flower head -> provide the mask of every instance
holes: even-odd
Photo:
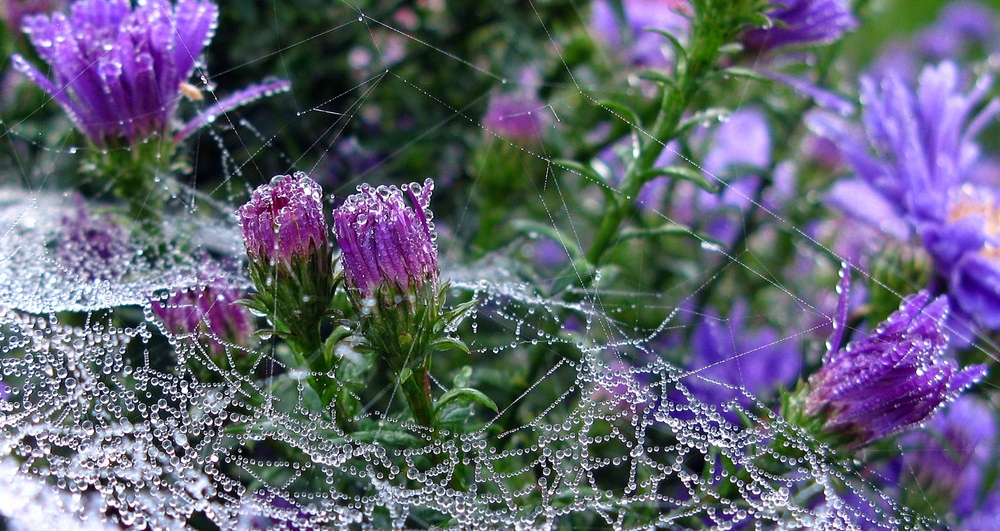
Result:
[[[857,26],[857,21],[851,12],[848,0],[772,0],[772,5],[778,6],[766,13],[777,23],[773,27],[765,29],[761,28],[748,31],[743,38],[748,47],[757,50],[769,50],[793,44],[820,44],[834,41]]]
[[[303,173],[273,177],[271,182],[254,190],[250,201],[238,209],[245,246],[252,265],[270,268],[277,266],[289,270],[296,264],[313,261],[319,266],[328,261],[322,258],[329,253],[328,230],[322,203],[322,188],[314,181]]]
[[[846,316],[847,285],[845,273],[830,350],[824,358],[822,367],[808,380],[809,393],[805,403],[805,414],[824,418],[823,431],[853,447],[860,447],[878,439],[914,426],[928,418],[938,407],[955,399],[963,390],[983,377],[986,372],[984,366],[973,366],[960,371],[955,361],[947,357],[948,337],[943,328],[948,311],[947,298],[941,297],[932,300],[928,292],[922,291],[903,300],[899,310],[878,326],[873,334],[836,350],[844,331]]]
[[[405,293],[436,286],[438,277],[437,250],[429,206],[434,183],[428,179],[422,186],[414,182],[401,188],[381,186],[376,189],[366,185],[359,186],[359,193],[349,196],[343,205],[334,211],[334,229],[337,241],[342,251],[342,262],[348,287],[363,299],[372,298],[381,288],[388,287],[398,289]]]
[[[79,0],[72,5],[69,17],[61,13],[31,16],[25,20],[24,30],[41,58],[50,65],[54,78],[50,79],[20,55],[13,56],[13,66],[50,95],[67,113],[76,126],[98,145],[115,144],[124,141],[128,144],[170,131],[172,118],[180,100],[181,85],[193,74],[198,56],[211,39],[217,24],[218,6],[206,0],[180,0],[175,4],[162,0],[149,0],[133,6],[129,0]]]

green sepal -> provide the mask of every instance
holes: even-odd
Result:
[[[459,400],[479,403],[498,413],[499,411],[495,403],[486,395],[480,391],[473,388],[460,388],[454,389],[447,392],[438,399],[435,408],[435,416],[439,415],[440,412],[444,406],[453,401]]]

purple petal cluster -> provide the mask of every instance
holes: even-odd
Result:
[[[252,194],[250,201],[238,209],[237,214],[240,221],[246,250],[252,266],[269,268],[280,265],[286,270],[292,270],[292,265],[312,261],[323,262],[329,248],[328,230],[322,203],[322,187],[303,173],[299,172],[292,176],[275,176],[270,183],[258,187]]]
[[[944,326],[948,311],[948,303],[945,297],[932,298],[928,292],[922,291],[903,300],[899,309],[877,327],[873,334],[835,350],[843,335],[846,319],[847,281],[841,285],[841,296],[830,350],[824,358],[822,366],[808,381],[810,390],[806,403],[806,415],[824,417],[824,431],[846,441],[851,447],[860,447],[878,439],[914,426],[924,421],[940,406],[953,400],[966,388],[985,376],[985,367],[976,365],[960,371],[955,361],[947,357],[948,339]]]
[[[747,31],[743,38],[748,47],[755,50],[769,50],[795,44],[821,44],[838,40],[845,33],[854,29],[858,23],[851,11],[849,0],[772,0],[770,4],[777,6],[766,13],[776,24],[770,28],[760,28]]]
[[[246,308],[235,303],[245,297],[243,291],[231,286],[221,274],[221,270],[210,265],[204,267],[200,276],[204,278],[198,285],[173,292],[165,300],[152,302],[152,311],[164,324],[167,329],[176,334],[203,334],[208,336],[211,350],[215,353],[223,353],[225,350],[222,342],[233,344],[244,344],[253,332],[253,318]]]
[[[129,0],[79,0],[72,5],[70,14],[35,15],[26,19],[23,28],[41,58],[49,64],[54,78],[49,78],[19,54],[12,58],[13,66],[50,95],[64,109],[76,126],[98,145],[103,146],[124,141],[130,144],[170,130],[172,118],[180,100],[180,87],[193,74],[198,56],[211,39],[217,24],[218,7],[207,0],[180,0],[175,4],[162,0],[139,2],[134,8]]]
[[[960,73],[954,64],[947,62],[923,70],[915,92],[898,76],[890,73],[879,79],[865,78],[862,82],[866,139],[845,128],[830,127],[827,133],[838,145],[846,160],[855,171],[857,179],[840,183],[833,188],[830,198],[832,204],[896,237],[904,239],[916,234],[933,259],[937,273],[946,282],[955,313],[970,316],[982,326],[992,329],[1000,328],[1000,256],[995,250],[1000,247],[1000,225],[996,221],[999,213],[996,191],[978,185],[972,181],[973,168],[979,159],[979,149],[973,139],[1000,110],[1000,101],[994,100],[974,114],[991,85],[985,79],[966,94],[961,89]]]
[[[429,178],[422,186],[416,183],[405,185],[401,189],[394,186],[381,186],[376,188],[366,185],[359,186],[359,192],[348,197],[344,204],[333,212],[335,236],[342,252],[342,263],[348,287],[363,298],[370,299],[382,288],[389,287],[401,290],[405,293],[436,285],[438,275],[437,250],[429,206],[434,183]]]

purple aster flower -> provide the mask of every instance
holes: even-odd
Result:
[[[903,456],[903,471],[911,476],[922,493],[931,501],[949,504],[957,516],[963,517],[972,513],[976,508],[986,485],[987,471],[993,462],[997,439],[997,422],[988,404],[977,398],[967,395],[958,398],[930,422],[926,430],[909,434],[903,442],[903,446],[912,449]]]
[[[774,27],[749,30],[745,33],[743,39],[749,48],[762,51],[774,49],[793,44],[821,44],[835,41],[857,26],[857,21],[853,15],[847,0],[772,0],[771,4],[775,7],[766,13],[775,23]]]
[[[801,369],[801,357],[798,343],[788,338],[781,338],[776,330],[767,326],[755,328],[748,327],[747,304],[743,301],[736,301],[727,319],[723,320],[710,311],[696,324],[691,347],[692,359],[689,363],[690,371],[684,382],[696,398],[704,402],[719,405],[735,400],[744,409],[752,406],[751,396],[762,398],[779,387],[791,385],[799,377]],[[734,412],[725,412],[724,416],[734,424],[740,421]]]
[[[805,415],[823,419],[822,430],[848,446],[856,448],[923,422],[940,406],[954,400],[965,389],[983,377],[986,371],[985,366],[972,366],[960,371],[955,361],[946,356],[949,340],[944,328],[949,306],[945,297],[932,299],[928,292],[922,291],[903,300],[899,309],[878,326],[873,334],[837,349],[843,337],[847,317],[848,275],[845,270],[840,287],[840,300],[834,321],[834,331],[821,368],[808,379],[809,393],[805,400]]]
[[[349,196],[343,205],[334,211],[334,231],[342,253],[342,262],[347,286],[362,299],[372,299],[381,289],[394,288],[406,293],[436,286],[438,277],[437,250],[429,206],[434,182],[429,179],[422,186],[416,183],[405,185],[401,188],[382,186],[376,188],[366,185],[358,187],[359,193]]]
[[[77,276],[87,281],[103,280],[111,281],[120,279],[128,269],[133,252],[123,229],[108,218],[90,215],[81,196],[76,196],[75,201],[76,211],[70,215],[63,216],[61,222],[61,230],[56,257],[63,270],[70,275]]]
[[[824,133],[836,142],[859,179],[835,185],[831,197],[833,203],[859,219],[865,220],[892,236],[903,239],[915,234],[932,257],[937,274],[946,283],[956,317],[967,315],[980,325],[993,329],[1000,327],[1000,257],[994,251],[1000,244],[1000,226],[995,222],[998,213],[996,193],[971,183],[980,151],[972,138],[1000,111],[1000,100],[992,101],[970,120],[971,115],[991,85],[981,81],[968,95],[961,92],[957,67],[947,62],[935,67],[929,67],[921,74],[918,89],[913,93],[898,76],[889,74],[879,81],[869,78],[862,80],[863,116],[867,139],[846,127],[830,121],[823,126]],[[968,323],[955,322],[955,331],[968,328]]]
[[[214,263],[207,263],[199,273],[200,281],[197,285],[175,291],[162,301],[152,301],[152,311],[160,319],[168,330],[175,334],[194,334],[207,337],[211,351],[215,354],[223,354],[225,350],[223,342],[231,344],[245,344],[253,331],[253,318],[246,308],[235,303],[244,297],[243,290],[231,286],[224,277],[221,270]]]
[[[304,173],[299,172],[292,176],[275,176],[271,182],[254,190],[250,201],[238,209],[237,214],[240,220],[246,250],[252,266],[267,269],[278,267],[291,271],[296,264],[310,263],[322,269],[328,260],[329,250],[328,230],[322,203],[322,188]]]
[[[547,123],[546,105],[536,99],[529,97],[510,95],[500,95],[491,99],[489,106],[483,120],[483,127],[503,138],[514,141],[538,141],[541,134]]]
[[[26,17],[23,28],[41,58],[49,65],[54,77],[50,79],[20,55],[12,56],[13,66],[51,96],[66,112],[76,127],[99,146],[115,145],[124,141],[128,146],[157,135],[165,139],[174,127],[173,118],[183,94],[199,94],[187,82],[194,72],[199,55],[212,38],[217,25],[218,7],[207,0],[178,0],[176,4],[163,0],[150,0],[133,5],[129,0],[79,0],[71,5],[69,17],[62,13]],[[230,109],[266,93],[288,89],[288,83],[283,81],[249,89],[222,101]],[[192,123],[202,126],[211,112]],[[212,107],[216,116],[222,112]]]
[[[626,28],[622,28],[610,4],[603,0],[593,3],[592,24],[595,31],[610,47],[623,53],[629,62],[635,66],[661,68],[668,66],[672,61],[672,53],[669,42],[665,37],[646,30],[650,28],[667,31],[682,40],[689,30],[690,21],[682,13],[686,12],[689,8],[685,2],[676,0],[626,0],[622,2],[624,8]]]

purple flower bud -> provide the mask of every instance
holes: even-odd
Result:
[[[929,417],[939,406],[951,402],[966,388],[981,379],[985,373],[985,366],[973,366],[959,371],[956,362],[945,355],[949,340],[944,328],[949,304],[944,296],[932,300],[929,292],[923,291],[904,299],[899,309],[877,327],[874,333],[839,350],[835,350],[843,334],[846,318],[847,283],[844,276],[832,343],[822,366],[809,380],[810,393],[806,399],[806,415],[822,415],[825,419],[822,429],[853,447],[861,447],[881,438],[917,425]]]
[[[234,344],[245,344],[253,331],[253,318],[245,307],[234,303],[243,298],[242,290],[232,287],[213,263],[203,267],[199,275],[204,280],[199,285],[176,291],[163,301],[153,301],[152,308],[154,314],[161,319],[167,329],[175,334],[194,334],[207,336],[211,351],[216,354],[223,354],[225,350],[222,342]]]
[[[857,26],[857,21],[851,12],[848,0],[772,0],[771,4],[779,6],[766,13],[776,22],[774,27],[766,29],[754,29],[746,32],[743,39],[749,48],[756,50],[769,50],[792,44],[820,44],[835,41]]]
[[[314,266],[328,269],[329,240],[327,224],[324,215],[322,201],[322,188],[314,181],[300,171],[293,176],[275,176],[269,184],[258,187],[253,193],[250,201],[238,209],[246,251],[252,266],[269,270],[277,266],[291,272],[293,265],[312,261]]]
[[[49,64],[54,78],[49,78],[19,54],[12,57],[13,66],[51,96],[67,113],[76,126],[99,146],[114,144],[123,140],[131,144],[154,135],[167,133],[181,97],[182,84],[193,74],[198,56],[211,39],[217,24],[218,7],[207,0],[179,0],[176,4],[163,0],[151,0],[133,5],[129,0],[79,0],[72,5],[69,17],[62,13],[30,16],[25,19],[24,30],[41,58]]]
[[[342,251],[342,262],[348,287],[363,298],[372,298],[381,288],[394,288],[407,292],[436,286],[438,277],[437,250],[429,206],[434,184],[429,178],[422,186],[414,182],[400,188],[382,186],[375,188],[365,185],[359,186],[359,193],[349,196],[344,204],[333,212],[334,229],[338,243]],[[409,205],[403,195],[409,199]]]

